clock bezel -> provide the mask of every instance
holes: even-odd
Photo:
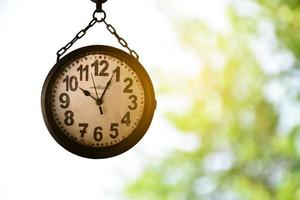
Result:
[[[92,45],[88,46],[82,47],[71,52],[65,56],[55,64],[48,74],[43,86],[41,100],[42,111],[44,120],[49,132],[56,141],[58,143],[64,148],[70,152],[79,156],[93,159],[113,157],[123,153],[130,149],[134,146],[142,139],[149,127],[153,118],[154,112],[156,105],[155,95],[151,79],[146,71],[140,62],[128,53],[114,47],[102,45]],[[71,140],[70,138],[63,133],[57,125],[52,114],[52,89],[54,86],[56,78],[60,73],[66,67],[72,62],[80,57],[82,57],[92,53],[100,53],[115,57],[127,64],[137,75],[139,78],[144,91],[145,98],[144,105],[144,110],[139,123],[137,126],[129,136],[120,142],[111,146],[103,147],[88,147]]]

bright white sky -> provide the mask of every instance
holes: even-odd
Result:
[[[40,94],[45,77],[55,63],[56,51],[68,42],[78,31],[86,26],[91,19],[92,13],[95,7],[90,1],[58,0],[45,1],[35,0],[11,0],[0,2],[0,48],[1,62],[0,85],[1,96],[0,111],[1,128],[0,137],[0,199],[6,200],[25,199],[42,199],[46,200],[59,199],[90,199],[120,199],[120,192],[125,182],[136,177],[146,163],[158,161],[174,148],[190,148],[196,145],[191,136],[180,137],[174,127],[167,123],[162,114],[170,103],[167,97],[158,96],[158,107],[152,124],[148,132],[141,142],[129,151],[121,155],[110,159],[100,160],[93,160],[81,158],[66,151],[55,142],[47,131],[42,118],[40,106]],[[149,72],[156,88],[158,83],[157,78],[152,74],[160,68],[165,71],[192,74],[186,67],[182,70],[182,64],[187,62],[194,69],[198,67],[197,61],[182,49],[169,17],[165,12],[162,2],[150,0],[138,0],[116,1],[110,0],[103,6],[107,13],[107,19],[140,55],[143,64]],[[73,49],[92,44],[105,44],[122,48],[101,24],[97,24],[84,38],[74,45]],[[181,59],[173,60],[181,55]],[[181,8],[178,4],[174,9]],[[197,5],[195,0],[192,4]]]
[[[188,150],[196,145],[191,135],[179,136],[177,130],[164,119],[163,114],[165,110],[170,109],[184,105],[185,101],[181,99],[174,101],[166,96],[157,96],[158,106],[150,129],[140,143],[126,153],[110,159],[100,160],[93,160],[81,158],[66,151],[55,142],[47,131],[43,121],[40,106],[40,95],[43,83],[49,71],[55,63],[56,51],[72,39],[77,32],[89,23],[95,5],[89,0],[53,0],[49,1],[33,0],[22,1],[18,0],[2,1],[0,3],[0,55],[1,60],[0,85],[1,96],[0,107],[0,199],[6,200],[25,199],[39,199],[48,200],[59,199],[88,200],[111,199],[120,199],[120,192],[125,182],[134,179],[143,169],[144,165],[151,162],[157,162],[173,149],[178,148]],[[171,20],[181,15],[187,18],[201,18],[206,20],[217,30],[226,30],[227,23],[224,10],[229,0],[213,0],[209,1],[191,0],[134,0],[118,1],[109,0],[104,6],[107,14],[107,19],[128,42],[130,46],[138,52],[141,57],[141,61],[153,79],[154,87],[158,87],[159,78],[155,76],[158,69],[171,75],[176,73],[191,77],[201,64],[194,56],[183,49],[174,28]],[[94,44],[104,44],[122,48],[105,28],[103,24],[98,24],[90,30],[86,36],[74,45],[73,50],[79,47]]]

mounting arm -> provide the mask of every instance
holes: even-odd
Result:
[[[90,0],[95,3],[96,3],[96,11],[99,12],[103,11],[102,8],[102,4],[106,2],[108,0]]]

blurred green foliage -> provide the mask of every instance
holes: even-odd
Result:
[[[130,184],[126,192],[129,199],[158,200],[192,200],[196,199],[219,200],[295,200],[300,198],[300,126],[296,126],[280,128],[280,120],[290,118],[280,113],[280,104],[274,104],[266,94],[267,85],[272,81],[276,81],[280,84],[285,84],[287,93],[291,91],[298,93],[300,88],[290,88],[286,81],[299,70],[300,50],[300,0],[258,0],[253,2],[260,8],[258,12],[250,16],[241,16],[234,5],[228,6],[228,16],[230,20],[230,28],[226,31],[216,31],[200,20],[184,21],[180,24],[178,31],[185,46],[196,52],[203,65],[200,69],[200,73],[192,80],[186,81],[186,90],[181,93],[192,99],[192,105],[188,112],[182,113],[169,112],[166,116],[181,132],[191,132],[195,134],[195,139],[199,139],[199,147],[191,151],[177,151],[158,165],[149,166],[137,181]],[[284,49],[289,51],[296,57],[292,67],[283,69],[278,73],[269,73],[262,65],[252,49],[253,42],[263,34],[261,28],[262,22],[267,22],[274,27],[277,40],[274,48],[280,51]],[[298,102],[297,95],[291,96],[287,95],[290,101]]]

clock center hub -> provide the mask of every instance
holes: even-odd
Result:
[[[96,105],[100,106],[101,105],[103,104],[103,100],[99,99],[96,101]]]

